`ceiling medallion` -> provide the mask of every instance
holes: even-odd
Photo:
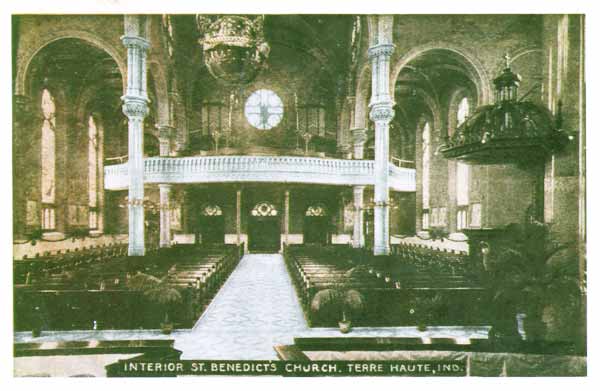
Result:
[[[264,65],[269,54],[270,48],[264,37],[264,16],[257,15],[253,16],[245,16],[231,15],[219,16],[197,15],[196,19],[200,37],[199,42],[203,49],[204,61],[211,75],[217,79],[228,84],[240,85],[249,83],[256,77]]]
[[[546,107],[517,99],[521,77],[511,71],[509,63],[510,58],[506,55],[506,65],[501,75],[494,79],[496,91],[496,100],[495,104],[480,107],[459,126],[454,134],[441,146],[440,151],[445,158],[458,160],[472,164],[506,164],[513,163],[520,164],[543,159],[549,154],[554,153],[562,149],[571,138],[561,129],[562,125],[560,110],[560,103],[556,119]]]

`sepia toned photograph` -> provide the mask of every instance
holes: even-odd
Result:
[[[12,344],[14,377],[177,377],[181,376],[372,377],[587,377],[586,154],[585,14],[402,14],[400,7],[395,14],[278,13],[100,13],[94,14],[12,13]]]

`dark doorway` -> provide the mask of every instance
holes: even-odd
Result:
[[[313,217],[305,216],[303,228],[304,240],[305,244],[329,244],[329,224],[328,217],[325,216],[321,217]]]
[[[278,252],[280,249],[280,225],[278,217],[253,217],[249,219],[248,228],[248,234],[249,240],[248,247],[250,251],[257,252]]]
[[[201,216],[199,223],[200,227],[199,232],[201,235],[201,240],[202,244],[223,244],[225,231],[224,216]]]
[[[280,248],[281,227],[277,209],[272,204],[265,202],[261,202],[252,209],[248,222],[248,250],[255,252],[279,252]]]
[[[327,213],[327,209],[324,204],[318,203],[308,207],[306,210],[304,219],[303,230],[304,243],[309,244],[329,244],[329,217]]]
[[[198,222],[198,231],[201,236],[201,244],[224,244],[225,228],[225,220],[221,208],[217,205],[205,205],[201,211]]]
[[[363,227],[365,239],[365,244],[366,248],[371,249],[373,248],[374,238],[374,216],[373,209],[366,209],[364,216],[364,223]]]

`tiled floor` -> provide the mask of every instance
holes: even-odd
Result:
[[[15,333],[15,342],[36,342],[64,340],[94,340],[139,339],[175,339],[175,347],[183,352],[182,359],[277,359],[273,346],[293,343],[293,337],[324,337],[343,336],[336,328],[308,328],[281,254],[251,254],[244,257],[192,330],[177,330],[167,337],[156,330],[121,330],[54,332],[44,332],[41,337],[32,338],[30,333]],[[354,337],[365,336],[392,337],[443,337],[460,339],[475,338],[487,338],[488,327],[429,327],[425,332],[420,332],[414,327],[390,327],[388,328],[355,328],[350,335]]]

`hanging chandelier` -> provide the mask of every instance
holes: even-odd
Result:
[[[258,74],[264,65],[269,54],[270,48],[264,37],[264,17],[259,15],[253,16],[243,16],[233,15],[217,16],[197,15],[196,19],[200,37],[199,42],[202,47],[204,58],[204,62],[208,70],[213,77],[228,84],[241,85],[251,82]]]
[[[518,99],[518,90],[521,80],[520,76],[511,71],[508,54],[506,58],[506,65],[503,71],[494,81],[496,91],[495,104],[480,107],[458,127],[455,133],[440,147],[440,151],[445,158],[458,160],[472,164],[490,164],[527,163],[533,161],[537,161],[562,149],[571,138],[562,128],[561,107],[560,102],[556,119],[546,107]]]

